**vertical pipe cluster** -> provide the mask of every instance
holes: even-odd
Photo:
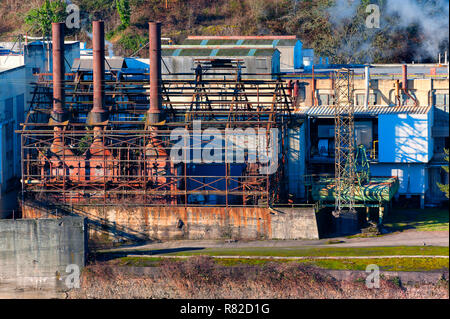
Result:
[[[105,52],[104,29],[104,21],[94,21],[93,24],[93,90],[94,88],[93,97],[93,107],[91,111],[90,118],[93,123],[99,123],[104,122],[107,118],[108,114],[104,104],[105,73]]]
[[[52,46],[53,68],[53,100],[52,117],[54,121],[59,122],[63,122],[64,120],[65,96],[64,85],[64,76],[65,72],[64,57],[64,23],[52,23]]]
[[[150,87],[150,105],[147,116],[147,123],[152,124],[159,123],[162,119],[161,112],[162,108],[161,79],[161,23],[155,22],[149,22],[149,53]]]

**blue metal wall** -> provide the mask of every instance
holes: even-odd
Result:
[[[303,43],[299,40],[298,40],[294,48],[294,67],[295,69],[299,69],[303,67],[303,51],[302,53],[303,47]]]
[[[431,137],[432,117],[432,111],[425,114],[385,114],[379,115],[378,127],[379,145],[379,163],[426,163],[430,161],[433,154],[433,142]]]

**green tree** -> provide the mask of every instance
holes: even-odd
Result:
[[[130,8],[129,0],[116,0],[116,4],[117,10],[118,11],[122,26],[124,28],[128,27],[130,24],[131,11]]]
[[[59,0],[53,1],[45,0],[41,7],[29,10],[25,17],[25,23],[31,26],[31,32],[45,36],[49,35],[51,32],[51,24],[54,22],[64,22],[67,16],[66,9],[67,5],[66,5],[65,1]]]
[[[449,198],[449,184],[445,184],[437,183],[442,192],[444,192],[447,198]],[[449,162],[449,151],[448,149],[444,149],[445,155],[446,153],[445,161]],[[443,165],[442,167],[448,174],[449,172],[449,168],[448,163],[447,165]]]

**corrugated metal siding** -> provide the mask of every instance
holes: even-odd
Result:
[[[411,106],[371,106],[367,109],[363,106],[355,106],[355,115],[367,115],[371,116],[383,114],[399,114],[403,113],[416,114],[427,114],[432,106],[417,106],[419,107]],[[313,116],[333,116],[335,112],[334,106],[322,105],[321,106],[305,107],[300,108],[293,113]]]

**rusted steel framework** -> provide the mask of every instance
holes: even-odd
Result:
[[[342,69],[335,71],[334,76],[335,112],[335,178],[336,188],[335,215],[339,215],[344,208],[349,211],[353,211],[355,206],[355,189],[356,185],[355,164],[355,148],[354,125],[354,105],[353,101],[354,87],[354,80],[353,82],[354,71],[349,69]]]
[[[94,97],[92,71],[82,71],[65,75],[65,111],[69,120],[59,127],[58,136],[54,132],[55,124],[48,121],[52,110],[53,83],[51,74],[40,74],[36,83],[30,111],[21,131],[22,141],[22,179],[24,198],[63,203],[102,205],[113,204],[156,205],[234,205],[267,206],[283,200],[280,180],[283,174],[284,152],[284,137],[292,106],[291,96],[287,94],[286,83],[281,80],[244,80],[240,76],[235,63],[218,71],[203,64],[202,74],[194,71],[190,79],[178,80],[166,79],[162,81],[162,111],[167,115],[163,123],[149,123],[147,119],[149,107],[149,88],[148,73],[135,77],[109,71],[104,74],[104,108],[109,117],[103,123],[89,123],[89,116],[93,108]],[[186,144],[183,150],[203,149],[211,141],[197,138],[195,124],[201,120],[202,129],[215,128],[224,134],[227,129],[263,129],[267,132],[276,127],[279,133],[279,159],[274,173],[262,172],[260,163],[254,163],[248,160],[248,153],[252,151],[248,141],[243,144],[248,148],[244,162],[237,164],[226,155],[228,148],[224,148],[223,163],[211,164],[210,169],[204,164],[171,161],[169,155],[179,140],[170,139],[174,129],[183,129]],[[221,72],[220,79],[197,75],[210,74]],[[268,133],[264,142],[270,144],[273,137]],[[56,138],[60,149],[56,153],[54,147]]]

